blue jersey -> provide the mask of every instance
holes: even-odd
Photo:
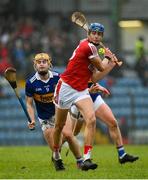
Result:
[[[26,85],[25,91],[26,95],[27,96],[31,97],[34,99],[38,116],[40,119],[45,120],[50,119],[54,114],[55,116],[55,106],[53,102],[53,98],[55,87],[59,79],[59,75],[58,73],[49,71],[50,78],[48,80],[44,81],[40,79],[38,72],[35,73],[32,77],[27,80]]]

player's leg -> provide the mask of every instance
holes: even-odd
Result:
[[[54,140],[54,150],[53,157],[56,162],[60,158],[59,147],[60,149],[59,143],[61,134],[61,130],[62,130],[64,125],[66,121],[68,111],[73,103],[79,104],[78,105],[82,111],[82,112],[85,116],[87,122],[87,126],[89,130],[94,132],[95,130],[95,124],[96,120],[95,118],[95,114],[93,110],[93,105],[92,101],[88,93],[88,89],[86,89],[83,91],[77,91],[67,84],[61,81],[59,81],[56,87],[56,89],[54,95],[54,101],[57,107],[56,110],[55,119],[55,123]],[[87,149],[88,154],[92,147],[90,144],[94,143],[93,142],[94,134],[87,132]],[[97,165],[90,162],[90,164],[85,164],[85,168],[88,168],[86,169],[81,169],[83,170],[94,169],[98,166]],[[85,108],[89,109],[90,112],[86,111]],[[91,108],[86,107],[88,106],[92,106]],[[85,98],[87,100],[82,100]],[[90,135],[91,137],[88,136]],[[91,163],[91,167],[90,165]],[[93,168],[92,166],[93,164]]]
[[[65,126],[64,127],[62,132],[63,136],[66,140],[68,142],[69,146],[73,153],[76,158],[76,156],[79,157],[81,156],[80,148],[78,143],[73,134],[72,127],[73,129],[72,124],[72,120],[70,118],[69,114],[68,114]]]
[[[96,126],[96,119],[93,107],[93,103],[90,97],[76,101],[75,103],[78,108],[83,116],[85,121],[84,138],[84,164],[85,162],[87,167],[89,163],[90,164],[90,168],[89,169],[95,169],[97,168],[97,164],[91,162],[91,153],[93,145],[94,138],[95,134]],[[83,170],[89,170],[87,169],[85,169],[85,166]]]
[[[60,146],[61,136],[62,134],[61,133],[63,129],[66,122],[68,110],[66,109],[61,109],[57,107],[56,108],[55,119],[56,119],[55,123],[55,127],[54,136],[53,135],[54,139],[54,145],[58,147]]]
[[[53,153],[53,161],[55,168],[58,172],[58,170],[63,170],[65,169],[61,158],[60,151],[60,147],[62,135],[62,131],[66,121],[68,110],[66,109],[61,109],[57,107],[56,106],[55,121],[55,128],[53,136],[54,143],[53,150],[54,148]]]
[[[68,142],[70,150],[71,150],[76,159],[77,164],[78,168],[81,168],[81,164],[83,163],[83,160],[80,149],[80,146],[77,140],[73,134],[73,128],[74,124],[70,117],[69,112],[68,114],[65,126],[64,127],[62,132],[63,136],[64,139],[66,139],[64,140]]]
[[[50,149],[53,151],[53,144],[54,146],[53,140],[53,136],[54,128],[46,128],[43,132],[44,138],[46,141]]]
[[[66,122],[68,110],[66,109],[61,109],[56,107],[56,111],[55,118],[56,119],[55,124],[55,128],[53,136],[54,140],[54,148],[55,152],[54,152],[53,156],[57,161],[57,159],[61,159],[59,151],[60,149],[60,144],[62,136],[62,131]]]
[[[84,118],[83,117],[76,106],[74,105],[72,105],[70,109],[70,117],[72,121],[72,129],[74,136],[77,136],[80,132],[84,123]]]
[[[95,112],[97,118],[98,118],[102,121],[108,126],[110,135],[117,147],[118,146],[122,146],[123,144],[120,131],[118,125],[118,124],[111,110],[107,104],[103,103]]]
[[[52,119],[47,120],[43,120],[39,118],[39,120],[41,127],[44,137],[44,138],[46,141],[50,149],[53,150],[53,138],[54,126],[53,121],[54,117],[50,118]]]
[[[76,119],[75,124],[73,131],[74,136],[77,136],[80,132],[83,126],[84,122],[84,121],[77,120]]]
[[[137,156],[133,156],[128,154],[125,152],[123,144],[122,139],[121,133],[116,119],[113,114],[110,108],[106,103],[102,103],[95,112],[97,118],[98,118],[102,121],[108,126],[110,135],[116,145],[118,151],[119,161],[120,163],[131,162],[135,161],[139,158]]]
[[[53,153],[54,147],[53,149],[54,145],[53,138],[54,129],[53,118],[55,117],[50,118],[52,119],[47,120],[43,120],[39,119],[41,126],[41,128],[43,132],[44,138],[46,141],[49,147],[52,151]],[[56,170],[60,170],[64,169],[63,165],[61,161],[62,160],[54,161],[52,156],[52,160],[55,166]],[[51,122],[52,120],[52,124]]]
[[[68,131],[71,130],[70,134],[71,133],[75,136],[77,136],[79,133],[82,127],[84,120],[82,116],[75,105],[72,105],[69,112],[69,116],[68,116],[71,121],[70,120],[71,124],[71,128],[72,129],[68,128]],[[62,143],[63,145],[66,141],[66,138],[65,140],[64,135],[62,139]],[[66,152],[66,156],[67,156],[69,152],[69,148]],[[68,127],[67,125],[65,126]],[[82,122],[81,120],[82,118]],[[66,123],[67,124],[67,120]]]
[[[54,128],[48,128],[44,130],[43,133],[45,139],[48,145],[52,151],[53,153],[54,149],[53,146],[54,148],[53,136],[54,132]],[[57,170],[62,170],[63,169],[64,171],[64,167],[62,161],[60,160],[55,161],[52,156],[51,158],[52,162],[53,162],[56,169]]]

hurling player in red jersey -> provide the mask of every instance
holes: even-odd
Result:
[[[67,114],[72,104],[75,104],[83,116],[86,124],[84,132],[84,157],[83,164],[81,168],[83,170],[96,169],[98,164],[91,162],[91,154],[94,137],[95,133],[96,125],[96,119],[93,107],[93,103],[88,91],[88,82],[91,77],[93,73],[94,69],[101,72],[105,70],[105,68],[102,63],[97,51],[97,47],[102,39],[104,31],[104,25],[97,23],[92,23],[89,27],[89,31],[87,35],[87,39],[82,40],[74,51],[71,58],[69,60],[66,70],[61,74],[60,79],[56,87],[54,95],[54,100],[56,107],[55,121],[54,144],[53,160],[56,168],[58,165],[59,158],[61,161],[61,156],[59,151],[60,147],[61,133],[63,128],[66,121]],[[115,57],[108,48],[105,51],[105,59],[114,59]]]

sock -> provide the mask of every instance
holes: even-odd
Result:
[[[120,147],[117,147],[119,158],[122,159],[126,154],[123,146],[118,146]]]
[[[84,161],[88,159],[90,159],[91,155],[92,146],[86,145],[84,147]]]
[[[53,158],[56,160],[61,159],[61,156],[59,150],[60,150],[59,146],[55,145],[54,146]]]
[[[83,162],[83,158],[81,156],[80,158],[76,158],[76,160],[77,164],[81,164]]]

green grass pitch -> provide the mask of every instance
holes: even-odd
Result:
[[[51,161],[51,153],[47,146],[43,146],[11,147],[0,147],[0,179],[59,179],[148,179],[148,146],[144,145],[134,146],[131,145],[125,146],[126,152],[137,155],[141,158],[134,163],[130,163],[122,165],[119,164],[117,160],[117,152],[115,146],[111,145],[99,145],[94,147],[92,155],[94,162],[98,163],[98,167],[96,170],[82,171],[76,168],[75,160],[71,152],[69,154],[66,158],[65,153],[67,149],[65,146],[62,151],[62,157],[64,161],[66,170],[61,172],[56,172]]]

